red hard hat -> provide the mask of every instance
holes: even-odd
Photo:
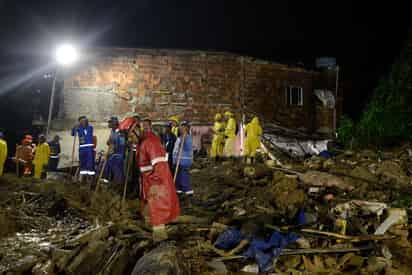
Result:
[[[127,118],[126,118],[119,123],[118,129],[122,131],[124,130],[126,131],[130,129],[137,123],[137,119],[133,117],[129,117]]]

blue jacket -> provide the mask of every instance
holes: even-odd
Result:
[[[124,136],[117,130],[112,130],[111,133],[110,137],[110,141],[113,146],[113,154],[124,156],[126,148],[126,144]]]
[[[89,125],[85,127],[80,126],[77,128],[73,128],[71,134],[73,136],[75,136],[77,132],[77,134],[79,138],[79,148],[85,148],[89,147],[93,148],[94,147],[93,140],[93,127]]]
[[[193,156],[192,139],[191,135],[186,135],[179,166],[190,167],[192,164],[193,160]],[[173,165],[177,165],[177,160],[180,149],[181,139],[182,141],[182,136],[181,136],[177,138],[173,151]]]

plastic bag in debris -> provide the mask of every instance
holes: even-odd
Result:
[[[268,133],[264,133],[263,137],[266,141],[270,142],[272,146],[278,149],[293,158],[301,158],[307,155],[317,155],[323,151],[327,151],[327,145],[330,140],[299,140]]]
[[[217,248],[226,250],[231,249],[237,246],[243,238],[242,234],[241,234],[240,230],[233,228],[229,228],[220,234],[217,239],[215,245]]]
[[[245,258],[251,259],[251,258],[255,259],[259,267],[260,272],[267,272],[271,270],[273,266],[272,267],[273,258],[276,258],[281,255],[283,248],[299,239],[297,235],[290,233],[286,235],[282,235],[279,231],[274,231],[268,241],[262,240],[263,239],[252,238],[248,250],[244,254]]]

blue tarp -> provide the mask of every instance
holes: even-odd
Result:
[[[216,243],[216,247],[222,249],[231,249],[235,247],[239,244],[242,239],[248,239],[250,243],[248,248],[243,255],[248,259],[255,259],[259,267],[260,272],[269,272],[272,268],[273,259],[281,255],[283,248],[290,244],[295,242],[299,238],[295,233],[282,234],[278,231],[274,231],[269,239],[270,240],[263,240],[258,238],[252,237],[243,236],[239,230],[235,228],[231,228],[224,231],[217,239]]]

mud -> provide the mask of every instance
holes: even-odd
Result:
[[[379,159],[379,155],[373,151],[347,152],[328,160],[316,158],[316,165],[309,165],[315,158],[305,162],[288,161],[287,170],[279,171],[273,165],[269,168],[264,165],[264,156],[257,165],[244,165],[241,161],[214,163],[206,159],[197,159],[192,170],[192,177],[195,193],[192,208],[182,208],[182,216],[175,222],[167,226],[169,241],[159,244],[153,242],[151,228],[145,224],[140,214],[140,204],[134,193],[122,205],[121,186],[109,187],[104,185],[97,194],[91,186],[53,181],[37,181],[6,175],[0,179],[0,274],[140,274],[143,269],[146,274],[241,274],[241,270],[256,270],[256,261],[242,258],[244,250],[234,252],[217,250],[213,245],[218,235],[228,228],[239,228],[244,235],[266,239],[275,229],[283,233],[294,232],[300,236],[299,241],[286,247],[273,264],[273,274],[411,274],[412,250],[410,216],[407,221],[391,227],[385,235],[390,240],[353,241],[360,236],[373,238],[373,233],[386,217],[386,210],[379,214],[363,211],[360,207],[345,209],[346,229],[344,233],[337,222],[343,215],[335,207],[356,200],[386,203],[388,208],[403,208],[411,217],[412,209],[412,196],[411,175],[408,168],[411,161],[406,147],[381,154],[387,159]],[[300,225],[297,221],[298,213],[304,213],[305,224]],[[306,228],[323,234],[305,232]],[[324,232],[344,235],[333,236]]]

